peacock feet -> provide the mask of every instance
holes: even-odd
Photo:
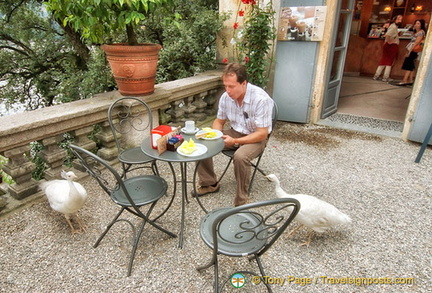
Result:
[[[312,239],[312,235],[313,237],[314,232],[315,231],[311,230],[310,231],[308,234],[307,240],[305,241],[301,244],[300,245],[300,246],[304,246],[309,247],[310,243]]]
[[[79,233],[84,232],[86,232],[86,230],[87,232],[86,227],[82,222],[78,215],[75,215],[75,217],[79,227]]]
[[[71,233],[72,235],[76,234],[80,234],[84,232],[86,232],[86,228],[83,224],[80,218],[76,215],[75,214],[75,219],[78,226],[78,229],[74,227],[72,220],[72,217],[68,215],[65,215],[65,217],[71,229]]]
[[[298,226],[289,232],[287,236],[286,237],[288,238],[293,235],[301,228],[304,226],[302,225],[300,225]]]

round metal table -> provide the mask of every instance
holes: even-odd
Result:
[[[187,183],[194,183],[194,191],[195,189],[195,181],[197,168],[195,168],[194,179],[192,182],[187,182],[187,162],[198,162],[204,159],[210,158],[216,155],[222,151],[225,145],[223,139],[219,138],[214,140],[195,139],[195,135],[182,134],[183,138],[188,141],[191,137],[197,143],[204,144],[207,148],[207,152],[201,155],[195,156],[184,156],[174,151],[166,151],[160,155],[159,154],[157,149],[153,149],[151,145],[151,136],[144,139],[141,145],[141,150],[147,155],[157,160],[180,163],[181,175],[182,204],[181,221],[181,227],[179,241],[179,247],[182,248],[183,244],[184,225],[185,213],[185,205],[187,201]],[[195,197],[203,210],[206,211],[197,197]],[[177,180],[174,184],[180,183]]]

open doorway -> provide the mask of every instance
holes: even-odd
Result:
[[[386,82],[372,79],[380,59],[384,40],[380,34],[380,29],[388,19],[400,14],[404,16],[404,20],[401,25],[401,34],[406,33],[403,29],[407,27],[417,19],[425,19],[427,24],[430,19],[430,12],[432,4],[427,0],[423,6],[424,13],[417,13],[412,11],[414,2],[410,0],[401,1],[389,0],[356,0],[344,69],[337,108],[336,115],[350,115],[397,122],[397,129],[402,130],[410,99],[412,86],[395,86],[396,82]],[[402,63],[404,58],[405,48],[410,39],[409,33],[400,38],[399,52],[390,77],[396,81],[400,81],[403,76]],[[328,118],[335,120],[334,116]],[[384,10],[389,10],[387,14]],[[418,0],[417,3],[423,2]]]
[[[337,113],[344,114],[348,114],[379,119],[403,122],[405,118],[412,88],[411,86],[396,86],[389,83],[378,80],[374,80],[369,76],[356,76],[344,75],[342,82]]]

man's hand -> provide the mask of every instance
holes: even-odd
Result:
[[[222,135],[222,139],[223,139],[225,143],[225,147],[230,147],[234,146],[235,142],[235,139],[228,135]]]
[[[268,129],[267,127],[264,127],[260,128],[256,128],[258,129],[254,132],[248,135],[237,138],[234,138],[228,135],[223,135],[222,138],[223,138],[225,143],[225,147],[231,147],[235,144],[243,145],[246,144],[260,142],[264,140],[268,137]]]

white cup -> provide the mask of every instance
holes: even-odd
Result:
[[[186,132],[191,132],[195,131],[195,122],[193,121],[186,121],[185,124],[185,128]]]

